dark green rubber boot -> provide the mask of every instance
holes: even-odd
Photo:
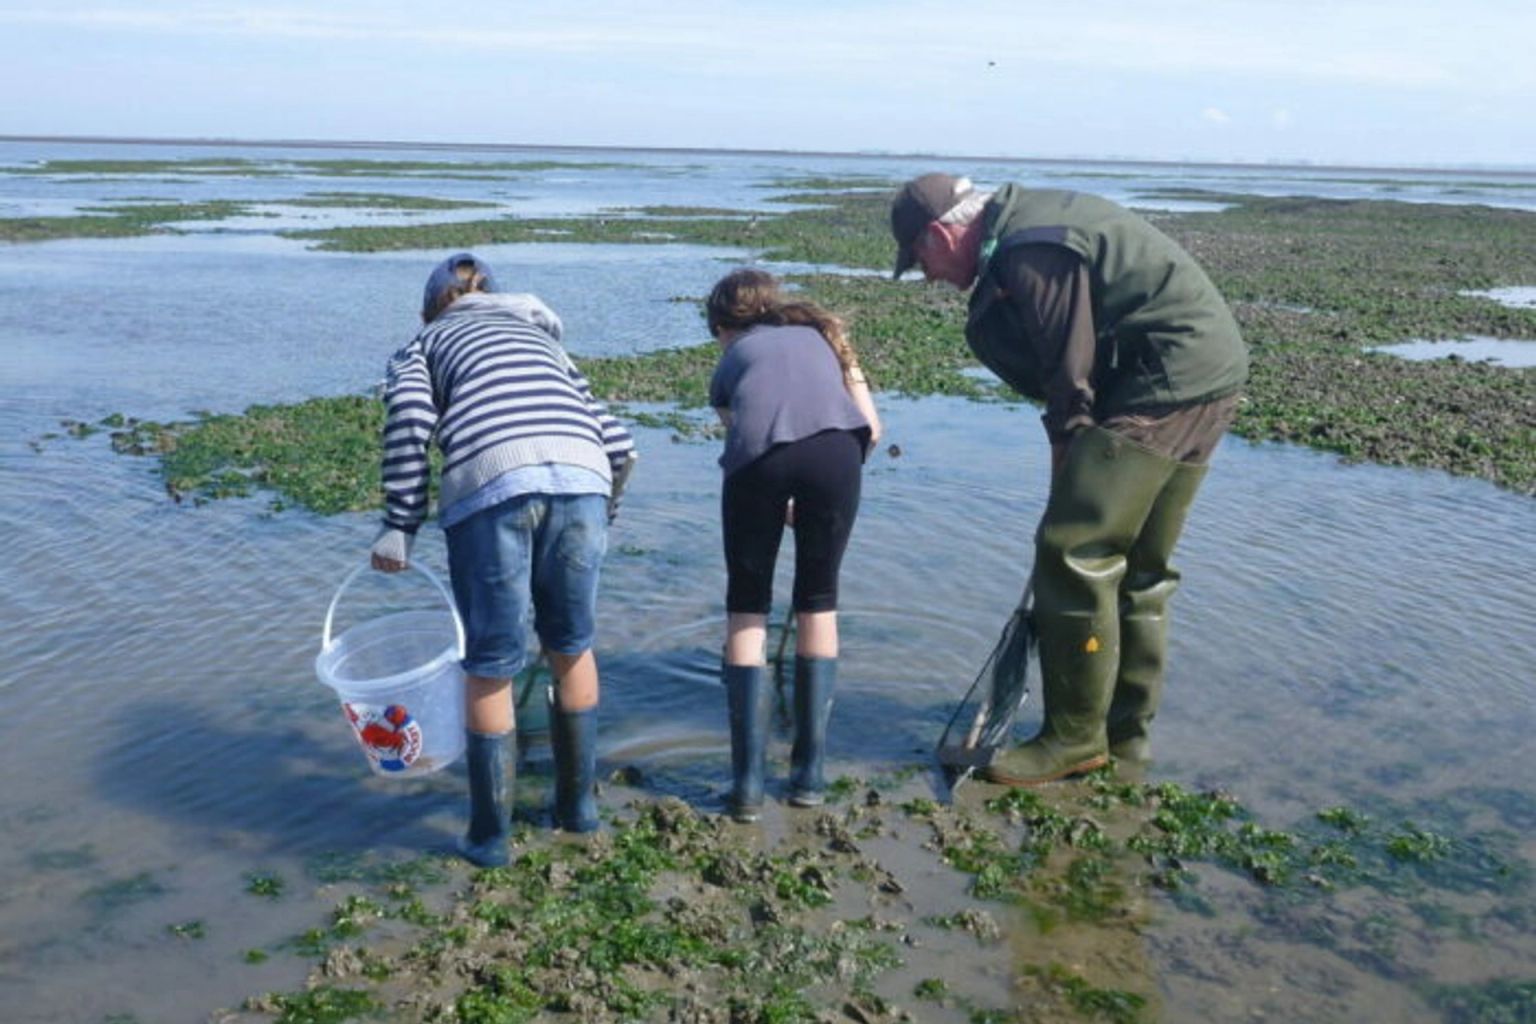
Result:
[[[515,733],[484,734],[466,729],[466,751],[470,804],[468,829],[457,843],[458,852],[467,860],[480,867],[502,866],[509,863],[510,799],[515,783]]]
[[[1127,556],[1177,463],[1096,426],[1075,437],[1063,467],[1056,477],[1037,537],[1034,576],[1034,622],[1039,642],[1044,717],[1040,733],[1023,745],[1000,753],[978,774],[989,781],[1012,786],[1034,786],[1090,771],[1108,763],[1107,721],[1120,661],[1119,591],[1127,570]]]
[[[724,665],[721,670],[727,698],[731,743],[732,787],[727,800],[727,810],[734,820],[745,823],[758,821],[763,803],[765,767],[770,708],[770,694],[764,665]]]
[[[1121,761],[1142,765],[1151,759],[1149,727],[1156,714],[1163,686],[1167,655],[1168,605],[1181,577],[1170,561],[1195,495],[1209,467],[1180,462],[1159,495],[1130,554],[1120,599],[1121,647],[1120,665],[1108,718],[1108,741],[1111,755]]]
[[[597,706],[578,711],[565,711],[553,697],[550,708],[550,733],[555,772],[554,820],[557,828],[567,832],[584,833],[595,831],[600,826],[595,797]]]
[[[1042,669],[1043,724],[1036,736],[1022,745],[999,753],[979,774],[990,782],[1019,787],[1035,786],[1095,770],[1107,763],[1106,720],[1114,677],[1114,630],[1092,615],[1065,613],[1051,617],[1050,624],[1040,628],[1039,647]]]
[[[823,804],[825,786],[823,769],[827,729],[832,705],[837,673],[837,659],[806,657],[796,655],[795,659],[793,704],[794,738],[791,750],[791,773],[787,800],[791,805],[799,807],[815,807]]]

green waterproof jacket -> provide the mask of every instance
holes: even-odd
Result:
[[[1247,378],[1248,354],[1233,316],[1211,280],[1188,253],[1143,218],[1104,198],[1066,191],[1026,189],[1011,185],[998,189],[982,211],[984,231],[977,279],[970,301],[966,338],[974,354],[1020,394],[1055,404],[1064,389],[1077,391],[1097,422],[1115,414],[1200,404],[1236,393]],[[1093,322],[1093,359],[1069,358],[1055,341],[1028,336],[1015,281],[1010,279],[1008,254],[1020,245],[1059,245],[1078,255],[1088,271]],[[1063,381],[1065,367],[1092,363],[1086,380]],[[1045,424],[1055,437],[1067,424],[1053,422],[1049,405]]]

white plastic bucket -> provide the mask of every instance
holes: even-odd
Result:
[[[368,565],[353,570],[337,589],[325,616],[321,650],[314,662],[318,679],[337,693],[343,712],[374,773],[399,779],[429,774],[451,765],[465,751],[464,676],[460,663],[464,653],[464,632],[451,595],[439,578],[419,563],[411,564],[437,587],[447,606],[446,610],[397,611],[354,625],[332,640],[333,617],[343,592]]]

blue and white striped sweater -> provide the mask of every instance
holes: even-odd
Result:
[[[635,451],[632,436],[591,394],[590,386],[559,344],[560,320],[532,296],[476,293],[459,300],[390,359],[386,387],[387,418],[384,436],[383,480],[386,500],[385,530],[413,534],[427,515],[428,444],[435,439],[444,454],[440,502],[446,509],[509,470],[548,462],[590,469],[609,482]]]

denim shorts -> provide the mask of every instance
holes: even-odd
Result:
[[[600,569],[607,545],[607,497],[593,494],[558,495],[524,494],[478,512],[446,530],[452,588],[466,632],[466,655],[462,663],[465,672],[488,678],[511,678],[527,663],[526,625],[531,607],[535,631],[544,649],[571,656],[591,648],[595,633],[595,608]]]

